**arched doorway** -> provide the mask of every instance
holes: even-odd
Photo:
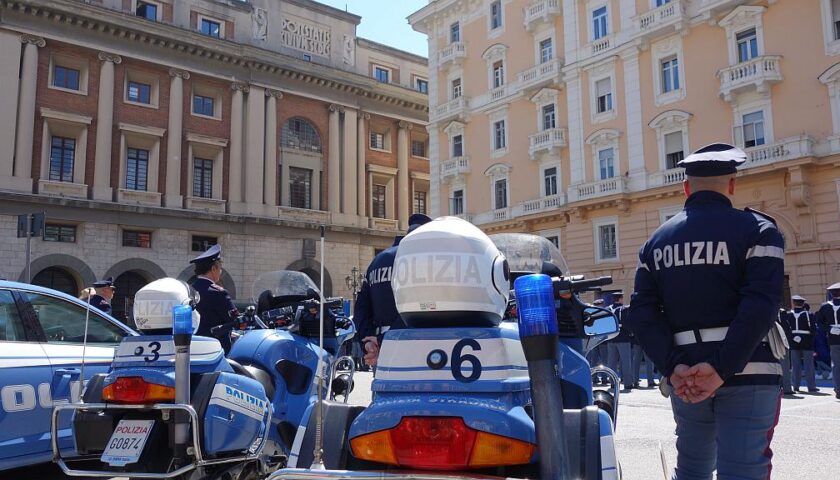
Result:
[[[78,283],[73,275],[66,269],[59,267],[48,267],[37,273],[32,280],[32,284],[60,291],[72,296],[76,297],[80,294],[80,289]]]
[[[112,308],[112,316],[134,329],[135,325],[133,318],[133,303],[134,297],[139,290],[149,282],[145,277],[136,271],[127,271],[118,276],[114,281],[115,291],[114,297],[111,302]]]

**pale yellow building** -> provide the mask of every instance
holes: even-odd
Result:
[[[740,171],[735,206],[764,210],[776,218],[787,239],[786,272],[790,291],[806,296],[814,304],[822,301],[825,286],[840,279],[840,2],[829,0],[736,1],[732,0],[434,0],[408,18],[414,29],[429,35],[431,214],[456,214],[490,231],[533,231],[557,241],[575,273],[613,276],[616,288],[632,289],[638,249],[654,229],[683,205],[682,170],[674,167],[677,161],[699,147],[716,141],[733,142],[747,150],[749,159]]]

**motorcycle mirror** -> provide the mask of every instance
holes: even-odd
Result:
[[[618,321],[613,313],[606,309],[592,306],[587,306],[583,312],[584,333],[590,337],[608,335],[618,332]]]

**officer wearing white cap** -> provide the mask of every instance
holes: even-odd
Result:
[[[199,300],[196,309],[200,315],[201,321],[196,334],[203,336],[212,336],[211,331],[213,327],[227,323],[237,318],[239,313],[226,290],[218,284],[222,276],[222,267],[221,248],[218,244],[212,246],[205,252],[189,262],[195,265],[195,273],[197,277],[192,284],[193,287],[199,295]],[[229,337],[226,335],[219,339],[225,352],[229,352],[231,346]]]
[[[114,295],[115,289],[113,285],[113,277],[108,277],[108,278],[94,282],[93,285],[96,293],[90,297],[89,301],[91,306],[96,308],[107,314],[112,314],[112,307],[110,303]]]
[[[719,479],[766,479],[771,467],[770,439],[778,417],[781,395],[779,353],[775,325],[782,296],[784,276],[784,240],[773,219],[757,211],[733,209],[730,199],[735,192],[737,166],[743,164],[746,158],[744,151],[727,144],[709,144],[678,163],[687,170],[683,187],[687,198],[683,211],[661,225],[641,248],[628,321],[643,349],[672,387],[671,401],[676,425],[678,459],[673,479],[711,479],[715,469]],[[772,343],[763,343],[773,328]]]
[[[840,282],[828,286],[827,290],[833,299],[822,305],[815,315],[816,319],[827,333],[831,359],[833,365],[832,370],[832,376],[834,384],[835,397],[840,400]]]
[[[792,368],[792,380],[793,390],[798,393],[802,374],[802,363],[805,363],[805,374],[808,391],[812,393],[818,392],[816,385],[814,359],[814,337],[816,330],[815,322],[810,313],[804,309],[805,298],[799,295],[795,295],[791,297],[794,309],[784,312],[782,319],[790,329],[790,337],[789,341],[790,349],[789,355]]]

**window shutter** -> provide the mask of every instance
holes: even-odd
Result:
[[[596,96],[598,97],[605,96],[611,92],[610,78],[606,78],[600,80],[596,82]]]
[[[667,154],[683,151],[682,132],[673,132],[665,135],[665,150]]]

